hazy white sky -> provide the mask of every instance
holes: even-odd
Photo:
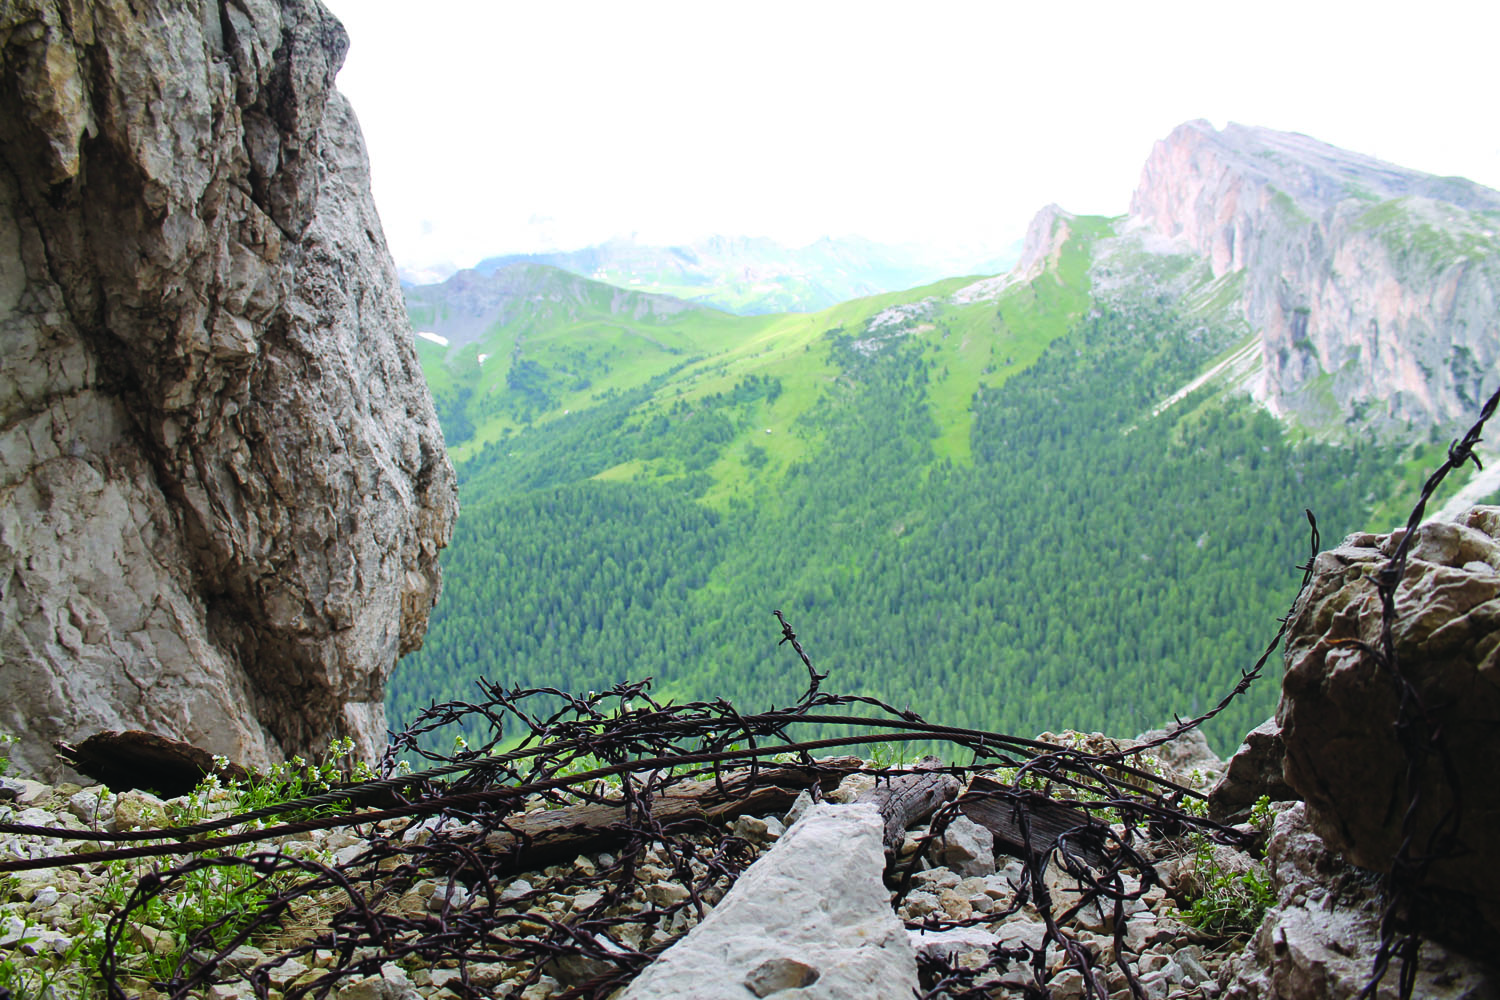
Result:
[[[531,250],[570,249],[633,233],[647,242],[683,241],[711,233],[768,236],[795,246],[826,235],[856,234],[883,241],[1005,246],[1048,201],[1075,212],[1122,214],[1153,142],[1185,120],[1235,121],[1294,131],[1421,170],[1461,175],[1500,189],[1500,86],[1493,49],[1500,32],[1500,2],[1222,3],[1053,2],[973,3],[795,0],[603,3],[452,0],[325,0],[351,35],[351,50],[337,83],[354,104],[369,145],[376,198],[394,255],[401,266],[471,265],[485,255]]]

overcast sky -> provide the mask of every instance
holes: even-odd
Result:
[[[1052,201],[1073,212],[1123,214],[1151,145],[1181,122],[1200,117],[1295,131],[1411,167],[1500,187],[1500,85],[1494,51],[1500,32],[1500,3],[1181,3],[795,2],[581,3],[478,0],[324,0],[350,31],[351,49],[337,83],[353,102],[369,145],[376,199],[396,262],[406,267],[467,266],[490,254],[580,247],[630,233],[645,242],[679,242],[710,234],[767,236],[795,246],[825,235],[999,248],[1019,237],[1034,211]]]

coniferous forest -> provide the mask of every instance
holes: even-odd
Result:
[[[758,405],[781,391],[775,377],[746,377],[729,390],[641,416],[659,381],[485,447],[460,466],[464,508],[444,563],[445,587],[423,649],[399,663],[388,697],[393,727],[435,700],[467,697],[476,679],[583,692],[649,676],[658,699],[727,698],[746,711],[793,700],[806,684],[806,671],[779,641],[773,609],[783,609],[833,690],[875,696],[937,722],[1026,734],[1069,727],[1128,736],[1211,707],[1255,660],[1294,594],[1309,544],[1304,507],[1316,513],[1326,544],[1367,524],[1373,498],[1388,488],[1400,455],[1391,447],[1300,439],[1248,401],[1201,391],[1156,416],[1152,408],[1229,346],[1229,337],[1156,306],[1096,308],[1001,386],[982,386],[972,399],[971,462],[937,458],[929,385],[938,373],[922,338],[892,339],[874,350],[835,327],[822,339],[839,376],[801,418],[797,432],[815,445],[753,498],[705,505],[711,462],[755,424]],[[1205,731],[1222,753],[1274,709],[1279,664]],[[683,474],[667,481],[608,481],[591,478],[623,461],[670,456]],[[755,466],[757,446],[749,444],[742,461]]]

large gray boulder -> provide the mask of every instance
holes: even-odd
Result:
[[[1394,640],[1402,670],[1411,678],[1451,754],[1457,787],[1450,783],[1436,754],[1426,760],[1420,772],[1423,792],[1415,826],[1415,848],[1420,853],[1436,824],[1461,800],[1454,851],[1431,862],[1427,885],[1464,896],[1493,928],[1500,928],[1500,789],[1493,772],[1500,745],[1500,507],[1476,507],[1455,523],[1435,522],[1420,526],[1396,594]],[[1384,535],[1356,535],[1317,557],[1312,580],[1290,623],[1282,697],[1277,715],[1285,748],[1284,777],[1306,801],[1309,825],[1357,866],[1387,872],[1402,838],[1402,818],[1409,802],[1405,757],[1397,740],[1397,688],[1388,672],[1358,644],[1379,648],[1381,612],[1373,578],[1399,544],[1401,532]]]
[[[620,1000],[746,1000],[785,993],[806,1000],[911,1000],[918,986],[915,952],[902,923],[892,911],[884,882],[883,818],[875,804],[819,804],[809,809],[773,847],[744,873],[714,911],[639,976]]]
[[[95,0],[0,0],[0,559],[0,727],[23,737],[12,753],[21,770],[55,776],[50,744],[104,729],[152,729],[254,765],[351,735],[367,754],[384,741],[383,684],[399,655],[419,646],[439,584],[437,557],[456,513],[454,478],[413,349],[395,272],[369,192],[367,160],[353,113],[332,85],[348,43],[343,29],[316,0]]]
[[[1338,857],[1309,826],[1306,806],[1298,802],[1278,814],[1267,847],[1269,875],[1275,898],[1246,950],[1227,967],[1222,978],[1225,1000],[1355,1000],[1370,979],[1380,939],[1380,905],[1373,881]],[[1496,1000],[1500,995],[1494,970],[1430,941],[1424,942],[1418,955],[1414,996],[1436,1000]],[[1398,995],[1398,961],[1383,979],[1376,1000],[1395,1000]]]

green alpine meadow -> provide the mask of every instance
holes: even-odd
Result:
[[[937,722],[1029,736],[1046,728],[1133,734],[1208,710],[1254,665],[1295,595],[1310,548],[1309,509],[1326,545],[1352,531],[1394,527],[1454,429],[1396,414],[1383,424],[1341,388],[1352,364],[1287,381],[1290,352],[1275,353],[1276,318],[1259,317],[1256,266],[1223,267],[1210,255],[1142,233],[1136,217],[1077,217],[1052,207],[1039,214],[1017,266],[1003,277],[961,276],[809,312],[739,315],[658,293],[648,281],[626,289],[525,260],[406,290],[418,348],[460,479],[461,517],[443,561],[444,589],[423,648],[397,665],[386,701],[393,729],[435,701],[469,699],[477,681],[585,693],[648,677],[657,700],[725,699],[747,712],[795,701],[808,680],[771,613],[783,610],[832,691],[871,697]],[[1278,693],[1274,659],[1265,678],[1205,728],[1221,753],[1272,712]],[[1411,202],[1354,192],[1353,237],[1379,242],[1414,226]],[[1285,243],[1316,221],[1286,196],[1265,200]],[[1292,305],[1292,350],[1314,351],[1313,339]],[[1433,268],[1426,255],[1402,251],[1401,266]],[[1464,225],[1487,225],[1483,208],[1466,215]]]

